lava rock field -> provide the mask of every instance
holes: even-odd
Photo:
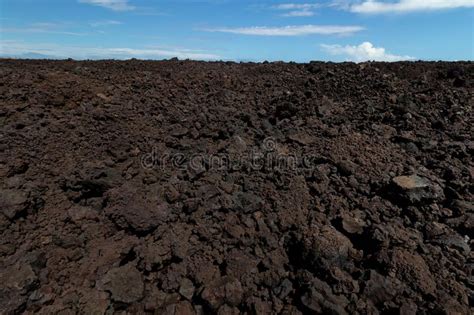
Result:
[[[473,62],[329,63],[247,63],[178,61],[64,61],[0,59],[0,314],[288,314],[470,314],[474,305],[473,205],[474,66]]]

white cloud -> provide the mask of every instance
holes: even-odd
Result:
[[[289,11],[286,13],[282,14],[282,16],[287,17],[307,17],[315,15],[313,9],[319,8],[323,6],[321,4],[305,3],[298,4],[292,3],[287,3],[285,4],[281,4],[273,6],[272,8],[278,10],[285,11]]]
[[[61,25],[56,23],[46,22],[36,22],[38,23],[33,23],[29,25],[33,28],[44,29],[52,29],[60,27]]]
[[[116,25],[121,25],[122,23],[118,21],[112,20],[105,20],[101,21],[91,22],[89,25],[93,27],[100,27]]]
[[[221,56],[201,50],[197,50],[177,48],[176,49],[170,48],[151,48],[139,49],[118,47],[118,48],[87,47],[73,46],[65,46],[54,44],[30,44],[22,41],[0,40],[0,55],[5,56],[20,56],[25,55],[38,54],[54,58],[96,59],[128,59],[132,58],[147,59],[159,59],[176,57],[180,59],[209,60],[216,60],[223,59]]]
[[[299,26],[270,27],[257,27],[259,26],[252,27],[230,28],[217,28],[205,29],[205,31],[214,32],[220,32],[238,34],[260,36],[297,36],[318,34],[325,35],[349,35],[364,30],[364,28],[360,26],[348,26],[326,25],[303,25]]]
[[[286,10],[294,10],[311,9],[321,7],[321,4],[312,4],[306,3],[302,4],[288,3],[287,4],[283,4],[275,5],[274,7],[275,9]]]
[[[343,9],[348,10],[350,9],[350,6],[356,2],[360,3],[362,1],[360,0],[331,0],[327,5],[327,7]]]
[[[136,8],[135,7],[129,4],[129,0],[79,0],[80,3],[85,3],[93,5],[99,6],[116,11],[128,11],[133,10]]]
[[[474,0],[399,0],[395,2],[385,2],[373,0],[368,0],[357,4],[352,4],[349,8],[350,11],[357,13],[371,14],[384,13],[403,13],[419,11],[427,11],[449,9],[474,7]]]
[[[304,10],[289,11],[288,13],[282,14],[282,16],[289,17],[305,17],[314,16],[314,12],[309,10],[303,9]]]
[[[345,45],[347,46],[335,45],[321,45],[322,49],[332,55],[340,55],[345,56],[347,60],[352,61],[358,62],[369,61],[386,61],[391,62],[398,61],[413,60],[416,58],[409,56],[403,56],[391,54],[386,52],[385,48],[381,47],[375,47],[371,42],[365,42],[361,44],[356,46]]]
[[[65,25],[61,24],[51,23],[34,23],[24,27],[12,27],[0,28],[1,32],[6,33],[36,33],[55,34],[64,35],[79,36],[83,36],[88,34],[82,33],[69,31],[65,30]]]
[[[168,50],[162,49],[142,49],[120,48],[108,48],[110,49],[105,49],[104,53],[107,55],[129,56],[131,57],[142,58],[165,57],[176,57],[180,59],[212,60],[223,59],[216,54],[206,53],[199,50],[181,49]]]

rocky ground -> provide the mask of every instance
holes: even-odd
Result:
[[[307,64],[267,63],[260,64],[212,63],[173,60],[160,62],[129,61],[125,62],[26,61],[2,59],[0,63],[0,314],[357,314],[468,314],[473,309],[474,293],[472,239],[474,220],[473,189],[473,103],[474,63],[419,63]]]

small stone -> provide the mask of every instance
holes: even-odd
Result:
[[[82,242],[80,238],[79,238],[74,235],[69,235],[60,233],[56,233],[52,235],[52,240],[54,244],[58,246],[66,249],[70,249],[77,248],[82,246]]]
[[[235,208],[237,211],[241,211],[247,214],[249,213],[253,213],[261,209],[262,203],[263,203],[261,198],[256,195],[252,193],[243,192],[239,192],[234,195],[234,200]]]
[[[419,148],[418,147],[415,143],[411,142],[409,142],[407,143],[402,145],[402,146],[407,152],[415,154],[419,152]]]
[[[183,203],[183,210],[184,212],[189,214],[194,212],[197,211],[197,210],[199,206],[199,199],[195,198],[188,198],[190,199],[186,199]]]
[[[94,220],[98,219],[98,213],[94,209],[87,207],[79,206],[75,206],[70,209],[69,209],[67,213],[70,220],[76,223],[80,223],[81,221],[88,220]]]
[[[83,257],[84,255],[83,250],[80,248],[76,248],[70,251],[69,251],[67,255],[70,261],[77,261]]]
[[[171,136],[176,137],[181,137],[187,134],[189,130],[186,128],[178,124],[171,126],[171,133],[170,131]]]
[[[312,282],[310,287],[306,293],[301,297],[301,301],[304,306],[312,313],[319,314],[339,314],[343,315],[348,313],[344,309],[349,301],[343,296],[333,294],[331,287],[326,283],[316,278]]]
[[[430,183],[427,179],[420,177],[416,175],[411,175],[413,176],[402,176],[396,177],[392,180],[396,185],[405,190],[409,190],[421,188],[425,188],[429,187]]]
[[[303,251],[299,253],[307,263],[315,268],[319,268],[326,270],[334,266],[339,266],[341,267],[348,263],[348,259],[352,251],[353,253],[353,246],[350,240],[344,235],[331,226],[322,226],[324,227],[310,229],[304,233],[304,240],[302,240]]]
[[[347,176],[349,176],[355,173],[356,173],[357,167],[358,166],[354,163],[348,160],[344,160],[337,163],[337,165],[338,169],[342,175]]]
[[[380,304],[392,300],[397,293],[397,289],[390,278],[385,277],[373,270],[370,270],[369,278],[366,284],[363,292],[366,297],[371,300],[376,304]]]
[[[309,135],[305,133],[301,132],[296,132],[298,133],[293,133],[288,136],[289,139],[302,145],[308,145],[312,143],[314,141],[312,137]]]
[[[247,141],[246,141],[241,137],[237,135],[236,134],[229,142],[229,144],[227,148],[227,152],[228,152],[231,154],[238,154],[242,153],[246,151],[248,146]]]
[[[454,210],[460,214],[470,213],[474,213],[474,203],[472,202],[461,200],[456,200],[452,203],[452,207],[453,209]]]
[[[110,98],[105,95],[106,94],[101,93],[97,93],[96,96],[103,100],[107,102],[110,101]]]
[[[231,277],[226,276],[220,279],[219,279],[203,289],[201,297],[213,310],[217,310],[221,305],[226,304],[230,306],[238,306],[242,300],[243,294],[243,290],[240,282],[236,279]]]
[[[225,304],[218,309],[217,315],[237,315],[241,314],[241,313],[238,308],[229,306]]]
[[[469,254],[471,250],[468,239],[467,240],[459,235],[454,233],[453,233],[449,235],[444,235],[434,240],[434,243],[446,246],[447,247],[452,247],[458,250],[462,253],[466,255],[468,255]]]
[[[27,206],[28,195],[22,191],[10,189],[4,189],[0,191],[0,208],[2,212],[7,218],[11,220],[15,218],[18,214],[25,210]]]
[[[60,95],[56,95],[49,100],[49,104],[55,107],[61,107],[65,105],[65,100],[64,96]]]
[[[8,177],[6,178],[4,182],[6,187],[12,189],[19,188],[23,185],[25,181],[23,177],[20,175],[14,175],[16,176]]]
[[[257,273],[258,269],[257,265],[258,265],[259,261],[256,257],[241,250],[233,249],[227,254],[226,261],[226,274],[234,277],[239,278],[245,275],[252,273]],[[232,228],[229,228],[229,232],[232,231]]]
[[[344,231],[350,234],[359,234],[359,235],[363,233],[365,225],[365,222],[358,218],[351,217],[349,216],[343,216],[342,219],[342,227]]]
[[[48,286],[44,286],[40,288],[39,289],[32,292],[29,297],[29,300],[35,303],[36,304],[41,304],[39,305],[45,304],[51,301],[55,298],[54,292],[52,288]]]
[[[417,307],[414,303],[406,302],[401,305],[399,313],[401,315],[416,315],[417,313]]]
[[[0,244],[0,256],[8,256],[13,254],[16,250],[16,246],[13,244]]]
[[[151,195],[149,196],[141,195],[134,189],[130,189],[126,187],[119,188],[121,189],[111,191],[109,195],[110,202],[105,211],[105,212],[114,223],[121,228],[127,230],[137,233],[149,233],[155,229],[167,219],[170,214],[170,208],[168,204],[162,201],[156,196]]]
[[[165,194],[166,198],[166,199],[169,203],[173,203],[177,201],[179,199],[180,195],[179,191],[173,186],[171,184],[167,189]]]
[[[183,301],[173,304],[169,304],[159,310],[159,312],[155,312],[155,314],[168,315],[194,315],[196,314],[191,303],[187,301]]]
[[[5,269],[4,268],[0,274],[0,300],[1,314],[18,314],[24,312],[19,309],[28,301],[28,293],[33,290],[34,290],[38,283],[38,279],[30,264],[16,264]]]
[[[144,285],[141,273],[133,266],[129,264],[124,266],[111,269],[102,279],[99,285],[100,290],[111,292],[111,297],[115,302],[131,303],[136,302],[142,299],[144,295]]]
[[[105,314],[110,303],[109,294],[106,292],[94,290],[90,290],[92,291],[83,292],[82,296],[80,299],[81,306],[81,310],[83,314]]]
[[[285,298],[291,293],[293,289],[293,285],[291,281],[288,279],[284,279],[280,285],[273,290],[275,294],[277,294],[280,299],[284,299]]]
[[[330,116],[332,108],[334,108],[334,104],[333,101],[325,96],[321,99],[321,100],[319,105],[318,105],[316,109],[320,117]]]
[[[410,252],[402,248],[393,250],[390,260],[390,268],[396,271],[398,278],[409,284],[416,289],[419,290],[425,294],[434,295],[436,291],[436,283],[428,265],[425,261],[419,254]]]
[[[7,177],[10,177],[16,175],[25,173],[28,170],[29,166],[27,162],[26,161],[16,160],[10,165],[10,167],[8,173],[7,172]]]
[[[416,175],[412,175],[410,176],[401,176],[393,178],[392,182],[395,186],[395,190],[397,194],[397,197],[401,197],[402,200],[411,204],[417,204],[421,203],[425,201],[439,201],[444,199],[444,194],[440,186],[431,182],[427,179]]]
[[[181,282],[179,290],[179,293],[184,297],[189,300],[191,300],[194,294],[195,290],[195,289],[194,285],[192,281],[186,278],[184,278]]]
[[[22,265],[19,264],[12,266],[3,272],[0,278],[1,283],[8,288],[15,290],[23,294],[31,290],[35,285],[38,279],[31,266],[32,265],[26,264]]]
[[[150,185],[155,183],[159,180],[158,179],[155,175],[149,174],[147,175],[143,178],[143,183],[146,185]]]
[[[204,164],[205,163],[197,162],[195,163],[188,163],[187,166],[187,171],[190,178],[193,179],[197,178],[206,172],[206,168]],[[181,163],[180,165],[179,163],[179,167],[182,167]]]

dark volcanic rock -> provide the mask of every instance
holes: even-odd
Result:
[[[211,309],[216,310],[225,303],[231,306],[239,305],[242,299],[243,295],[243,290],[241,284],[237,279],[229,277],[224,277],[219,279],[205,287],[201,294],[201,297],[207,304]]]
[[[364,295],[366,295],[368,299],[372,301],[375,305],[390,301],[397,295],[400,288],[397,288],[392,279],[385,277],[373,270],[370,270],[369,277],[364,289]]]
[[[349,262],[349,258],[350,254],[353,250],[353,245],[348,238],[334,228],[329,226],[324,226],[321,228],[314,227],[310,229],[304,234],[302,242],[302,251],[300,254],[308,265],[308,268],[321,268],[327,270],[333,266],[337,266],[341,267],[346,266]]]
[[[348,314],[344,309],[349,302],[345,297],[333,294],[331,287],[326,283],[316,278],[312,282],[307,292],[301,297],[301,301],[304,306],[312,313],[319,314]]]
[[[115,224],[123,229],[139,233],[148,233],[152,231],[161,224],[164,223],[170,214],[170,208],[168,204],[162,201],[156,196],[144,195],[135,189],[124,186],[119,189],[109,192],[108,205],[104,211]]]
[[[262,199],[256,195],[252,193],[242,192],[240,192],[235,194],[234,199],[235,208],[237,211],[241,211],[244,213],[252,213],[257,211],[261,209],[262,203]]]
[[[28,200],[28,194],[18,190],[9,189],[0,190],[0,208],[3,214],[9,219],[13,219],[23,211],[26,209]]]
[[[121,267],[110,269],[100,281],[99,285],[100,289],[110,292],[112,300],[117,301],[115,302],[131,303],[141,300],[144,294],[144,284],[142,279],[142,275],[136,268],[131,265],[127,265]]]
[[[393,183],[397,192],[398,190],[398,197],[403,200],[411,204],[419,204],[425,202],[439,201],[444,199],[444,194],[442,188],[438,185],[432,182],[425,178],[415,175],[409,176],[401,176],[393,178]]]
[[[17,264],[16,265],[3,269],[0,275],[0,280],[2,284],[0,291],[0,300],[1,310],[7,314],[13,314],[19,312],[20,310],[26,303],[28,298],[28,292],[32,291],[38,284],[38,278],[30,264]]]
[[[0,314],[294,314],[470,314],[473,302],[472,253],[474,226],[472,107],[474,62],[327,63],[313,62],[306,64],[276,62],[256,63],[133,60],[125,61],[22,60],[0,59]]]

